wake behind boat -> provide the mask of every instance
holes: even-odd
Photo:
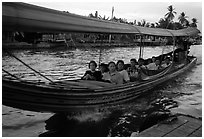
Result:
[[[142,73],[141,79],[136,81],[131,82],[120,85],[116,85],[109,83],[97,81],[79,80],[52,81],[49,83],[26,81],[19,79],[3,78],[2,85],[3,90],[2,93],[3,98],[2,100],[4,105],[34,111],[62,112],[75,111],[80,111],[86,109],[91,109],[117,105],[134,99],[155,87],[175,77],[189,69],[196,63],[196,57],[188,56],[186,60],[178,62],[173,61],[171,65],[163,70],[153,75]],[[136,34],[141,36],[146,35],[172,37],[175,45],[175,37],[187,37],[196,35],[199,31],[195,28],[189,28],[178,30],[174,30],[151,28],[134,26],[87,18],[40,7],[21,3],[3,3],[3,30],[13,30],[24,31],[28,30],[48,32],[80,32],[99,33],[122,34]],[[174,56],[174,50],[171,55]],[[18,13],[20,14],[13,14]]]

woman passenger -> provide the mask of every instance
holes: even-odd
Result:
[[[82,78],[84,80],[92,80],[101,81],[102,80],[102,76],[101,72],[96,70],[97,64],[95,61],[90,61],[89,65],[89,69],[91,70],[87,70]]]
[[[124,83],[130,82],[130,77],[129,79],[128,73],[124,68],[124,61],[122,60],[118,60],[117,65],[118,72],[122,75]]]
[[[107,72],[104,74],[102,79],[105,81],[108,81],[114,84],[123,84],[123,78],[121,74],[117,72],[116,68],[116,64],[115,63],[111,61],[112,62],[109,62],[108,66],[109,72]]]
[[[171,63],[170,59],[171,58],[167,57],[164,62],[161,66],[163,68],[164,68],[168,67]]]
[[[151,63],[146,66],[148,70],[156,70],[160,69],[160,60],[158,59],[156,60],[154,61],[156,62]]]
[[[99,68],[101,72],[102,76],[107,72],[108,72],[108,69],[107,64],[101,63],[99,67]]]

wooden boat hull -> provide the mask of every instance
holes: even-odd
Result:
[[[91,81],[68,81],[63,84],[65,85],[59,84],[51,84],[49,85],[24,82],[7,80],[3,79],[2,87],[3,91],[2,99],[3,105],[9,106],[26,110],[36,111],[53,112],[60,112],[79,111],[87,109],[91,109],[117,105],[134,99],[155,87],[175,77],[194,66],[197,59],[195,58],[191,58],[191,62],[185,66],[181,68],[172,70],[168,73],[157,78],[156,79],[138,82],[133,82],[121,85],[112,86],[107,84],[107,87],[89,88],[83,87],[76,87],[73,85],[78,84],[88,83],[90,84],[95,82]],[[99,85],[103,83],[94,83]]]

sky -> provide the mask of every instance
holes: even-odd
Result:
[[[188,19],[191,23],[191,18],[196,18],[198,21],[198,30],[199,28],[202,32],[202,2],[200,1],[192,2],[188,1],[186,2],[182,1],[176,2],[177,1],[163,2],[158,2],[152,1],[154,2],[147,1],[143,2],[139,2],[127,1],[129,2],[121,1],[117,2],[111,0],[103,2],[85,1],[87,2],[79,1],[77,0],[76,2],[64,1],[57,2],[55,1],[49,2],[45,1],[41,2],[25,2],[32,4],[53,9],[63,11],[68,11],[68,12],[80,15],[87,16],[91,13],[95,14],[95,10],[96,12],[97,10],[99,15],[104,16],[111,18],[112,8],[113,6],[114,8],[114,15],[118,18],[123,18],[127,19],[128,22],[140,21],[144,19],[148,22],[154,23],[159,21],[160,18],[164,18],[164,15],[168,12],[167,7],[172,4],[174,8],[177,13],[175,16],[174,21],[178,21],[178,18],[181,13],[181,12],[185,12],[186,16],[188,16],[187,20]]]

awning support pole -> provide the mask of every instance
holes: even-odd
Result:
[[[162,38],[162,42],[161,45],[163,45],[162,51],[162,55],[160,61],[164,60],[163,59],[163,55],[166,44],[166,40],[165,42],[166,38],[166,36],[163,40]]]
[[[99,49],[99,65],[100,67],[101,59],[101,49],[103,42],[103,35],[101,35],[101,45]]]
[[[173,54],[172,63],[174,63],[174,55],[176,43],[175,42],[175,38],[176,37],[172,36],[173,40],[173,51],[172,56]]]
[[[142,40],[143,38],[141,34],[140,39],[140,49],[139,58],[143,57],[142,56]]]

